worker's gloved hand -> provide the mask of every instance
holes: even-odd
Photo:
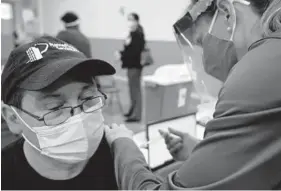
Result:
[[[171,128],[169,128],[169,133],[166,132],[162,130],[158,130],[161,135],[165,140],[165,141],[167,148],[172,156],[173,156],[174,160],[180,161],[184,161],[187,160],[188,157],[193,149],[199,141],[195,138],[191,136],[187,133],[182,132]]]
[[[122,125],[112,124],[110,127],[106,125],[105,128],[105,133],[108,144],[111,146],[114,141],[120,138],[126,138],[133,139],[133,132],[127,128],[126,127],[125,125],[121,124]]]

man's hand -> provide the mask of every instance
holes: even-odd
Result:
[[[118,126],[117,124],[113,124],[109,127],[110,126],[105,126],[105,133],[108,144],[111,146],[114,141],[120,138],[126,138],[133,139],[133,132],[127,128],[122,124]]]
[[[159,132],[164,139],[168,150],[175,160],[179,161],[183,161],[187,160],[188,157],[193,149],[199,141],[195,138],[191,136],[187,133],[182,132],[174,129],[169,128],[169,133],[165,132],[166,131],[159,130]]]

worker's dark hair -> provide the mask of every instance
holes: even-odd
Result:
[[[15,31],[13,31],[13,37],[17,39],[18,37],[18,33]]]
[[[281,1],[279,0],[248,0],[251,4],[251,5],[254,9],[261,17],[261,21],[260,23],[262,30],[264,36],[268,36],[272,33],[279,32],[281,33]]]
[[[130,13],[130,17],[131,15],[133,17],[135,21],[139,22],[140,19],[138,14],[133,12],[134,13]]]
[[[265,12],[269,5],[271,0],[248,0],[251,4],[251,5],[258,14],[261,15]]]

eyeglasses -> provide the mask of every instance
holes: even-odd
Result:
[[[91,113],[96,111],[100,109],[105,105],[105,101],[107,97],[104,93],[100,92],[102,94],[99,96],[94,97],[90,97],[86,99],[80,104],[76,106],[72,107],[71,106],[67,107],[62,107],[55,110],[49,112],[45,114],[41,117],[35,115],[23,109],[19,108],[18,109],[31,116],[39,121],[44,121],[45,126],[54,126],[59,125],[63,123],[68,120],[68,119],[74,115],[74,110],[79,107],[81,111],[85,113]]]

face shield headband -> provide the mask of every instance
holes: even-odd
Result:
[[[180,18],[173,26],[175,34],[179,35],[180,33],[184,33],[187,29],[191,28],[200,15],[202,15],[202,13],[208,13],[215,12],[219,6],[219,3],[222,1],[228,1],[233,4],[236,3],[240,3],[245,5],[249,5],[251,3],[246,0],[198,0],[198,2],[190,8],[189,9],[185,14],[185,15]]]

